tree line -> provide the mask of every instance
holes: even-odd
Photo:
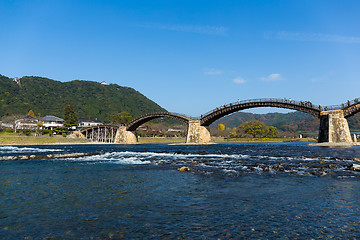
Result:
[[[243,123],[237,127],[233,128],[229,133],[229,137],[255,137],[253,138],[260,137],[277,137],[279,133],[276,127],[272,126],[268,126],[264,123],[260,121],[256,120],[252,120]],[[218,130],[220,131],[224,131],[225,129],[225,125],[223,124],[219,124],[218,126]]]

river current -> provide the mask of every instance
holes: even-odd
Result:
[[[0,161],[0,239],[207,239],[356,239],[360,238],[359,218],[360,214],[360,172],[352,171],[349,167],[360,160],[360,145],[349,148],[328,148],[309,146],[303,143],[271,143],[265,144],[166,145],[64,145],[42,146],[0,146],[0,156],[39,155],[70,153],[102,153],[98,155],[75,158],[64,158],[41,160],[11,161]],[[190,172],[177,171],[182,166],[190,167]]]

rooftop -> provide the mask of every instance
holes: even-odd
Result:
[[[41,119],[41,120],[46,121],[59,121],[63,122],[64,120],[58,117],[54,116],[46,115],[48,116],[46,116],[42,118]]]
[[[100,120],[94,119],[96,120],[92,119],[88,118],[88,119],[81,120],[80,122],[89,122],[102,123]]]

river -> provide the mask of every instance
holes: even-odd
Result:
[[[326,239],[331,238],[355,239],[360,238],[360,230],[358,224],[360,213],[360,172],[350,170],[350,166],[360,158],[360,145],[349,148],[326,148],[307,145],[303,143],[271,143],[267,144],[165,145],[63,145],[41,146],[0,146],[0,156],[39,155],[66,153],[102,153],[98,155],[76,158],[65,158],[41,160],[0,161],[0,239],[206,239]],[[181,172],[176,169],[184,166],[190,167],[190,172]]]

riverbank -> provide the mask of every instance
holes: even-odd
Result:
[[[103,143],[92,142],[86,139],[75,138],[59,136],[29,136],[14,134],[10,134],[4,133],[0,135],[0,145],[50,145],[73,144],[105,144]],[[256,143],[279,142],[316,142],[316,140],[311,138],[301,138],[303,139],[295,138],[232,138],[216,137],[212,137],[212,143]],[[138,137],[138,144],[167,144],[186,143],[186,138],[184,137]]]
[[[279,142],[317,142],[317,140],[312,138],[232,138],[216,137],[212,137],[211,139],[212,143],[258,143]],[[137,141],[141,144],[164,144],[185,143],[187,138],[183,137],[172,137],[174,138],[168,137],[139,137]]]
[[[248,137],[242,138],[226,138],[214,137],[213,136],[212,141],[220,143],[258,143],[277,142],[317,142],[317,140],[313,138],[271,138],[267,137],[261,138],[252,138]]]
[[[180,143],[184,143],[186,142],[186,138],[184,137],[138,137],[138,143],[143,144],[167,144]]]
[[[40,145],[61,144],[78,144],[91,143],[86,139],[75,138],[71,138],[60,136],[29,136],[21,135],[10,133],[4,133],[0,134],[0,145]]]
[[[322,143],[312,143],[308,145],[313,146],[317,146],[324,147],[337,148],[335,147],[344,148],[348,148],[356,145],[360,145],[360,142],[344,143],[334,143],[324,142]]]

